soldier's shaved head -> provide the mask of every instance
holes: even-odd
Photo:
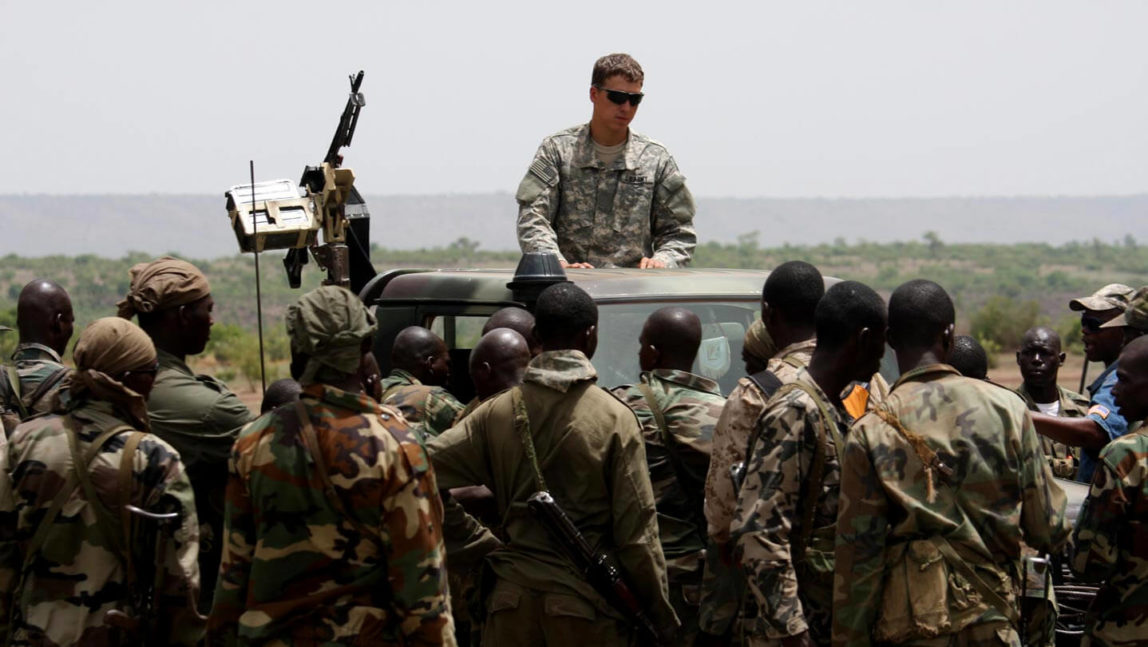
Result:
[[[35,279],[24,286],[18,297],[17,306],[17,325],[21,343],[37,343],[47,346],[62,355],[73,333],[74,316],[70,298],[66,290],[53,281],[42,279]]]
[[[592,298],[583,290],[570,281],[549,286],[540,293],[535,308],[535,331],[544,351],[559,350],[580,350],[591,358],[597,345],[597,332],[598,310]]]
[[[771,271],[763,287],[762,302],[793,324],[814,325],[816,307],[825,292],[823,277],[817,268],[805,261],[789,261]]]
[[[504,308],[496,312],[491,316],[483,327],[482,334],[486,334],[497,328],[507,328],[519,333],[526,341],[530,347],[531,355],[535,356],[541,352],[541,347],[534,335],[535,318],[530,312],[522,308],[512,306]]]
[[[955,322],[955,310],[952,300],[941,286],[934,282],[918,278],[903,284],[894,291],[889,302],[889,340],[894,349],[923,350],[933,347],[947,331],[951,336],[951,328]]]
[[[449,379],[450,371],[449,355],[444,341],[430,330],[419,326],[410,326],[399,332],[394,341],[391,352],[391,366],[408,372],[421,382],[435,386],[444,386]]]
[[[667,369],[687,371],[691,369],[701,341],[702,332],[700,320],[696,314],[683,307],[671,306],[659,309],[649,316],[644,325],[639,338],[640,344],[639,359],[642,370]]]
[[[289,378],[285,378],[276,381],[269,385],[266,390],[261,405],[261,414],[265,413],[285,404],[299,400],[302,391],[302,387],[296,380]]]
[[[1061,339],[1058,333],[1053,329],[1046,326],[1035,326],[1026,331],[1021,338],[1021,350],[1036,343],[1044,343],[1048,344],[1050,348],[1054,349],[1055,353],[1059,354],[1061,350]]]
[[[988,359],[985,349],[975,338],[967,335],[962,335],[954,338],[953,345],[949,358],[949,364],[955,368],[964,376],[975,379],[987,379]]]
[[[1148,418],[1148,336],[1141,336],[1127,343],[1120,354],[1116,372],[1117,382],[1111,391],[1120,412],[1130,423]]]
[[[518,332],[509,328],[496,328],[483,335],[472,351],[469,360],[470,375],[474,384],[476,394],[482,401],[506,389],[522,383],[523,375],[532,356],[530,347],[525,338]]]

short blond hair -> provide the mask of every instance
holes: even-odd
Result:
[[[599,87],[605,83],[608,78],[617,75],[621,75],[629,81],[635,83],[644,83],[644,73],[639,63],[630,55],[623,53],[614,53],[603,56],[596,61],[592,74],[592,86]]]

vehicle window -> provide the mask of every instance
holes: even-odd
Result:
[[[482,334],[482,328],[490,317],[486,315],[478,316],[464,316],[447,315],[443,316],[435,316],[430,325],[430,329],[446,342],[448,349],[471,349],[476,345]]]
[[[718,381],[723,395],[728,395],[745,372],[741,355],[745,331],[759,315],[759,305],[755,300],[744,302],[687,302],[674,304],[689,309],[699,316],[702,324],[702,342],[692,372]],[[599,304],[599,335],[598,348],[592,361],[599,374],[598,384],[605,389],[638,382],[640,371],[638,358],[639,344],[638,339],[645,320],[656,310],[668,303],[643,303]]]

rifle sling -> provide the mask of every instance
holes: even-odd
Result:
[[[17,369],[11,365],[5,365],[4,375],[8,386],[6,396],[8,406],[15,406],[21,420],[28,418],[28,410],[23,402],[21,390],[21,383]]]
[[[639,383],[639,389],[651,411],[661,434],[663,443],[670,458],[679,483],[689,502],[692,514],[696,514],[703,510],[704,502],[698,499],[697,495],[698,491],[687,484],[688,472],[677,447],[678,443],[668,428],[664,413],[658,403],[652,388],[648,383]],[[708,540],[704,523],[698,524],[699,519],[694,519],[695,531],[704,546]]]
[[[55,386],[70,372],[70,369],[64,367],[58,369],[42,382],[37,387],[29,396],[28,406],[33,407]]]

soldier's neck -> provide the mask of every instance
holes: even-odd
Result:
[[[840,395],[850,381],[849,377],[853,363],[850,359],[834,353],[819,352],[815,349],[807,369],[811,377],[836,406],[841,404]]]
[[[602,146],[614,146],[622,143],[626,141],[628,134],[628,128],[619,132],[613,129],[608,129],[603,126],[592,121],[590,125],[590,134],[593,141]]]
[[[1043,385],[1036,385],[1026,382],[1024,384],[1025,389],[1036,403],[1045,404],[1059,401],[1059,392],[1054,380],[1052,383]]]
[[[186,363],[186,352],[177,341],[168,339],[160,336],[155,336],[152,339],[157,350],[161,350],[177,358],[182,362]]]

